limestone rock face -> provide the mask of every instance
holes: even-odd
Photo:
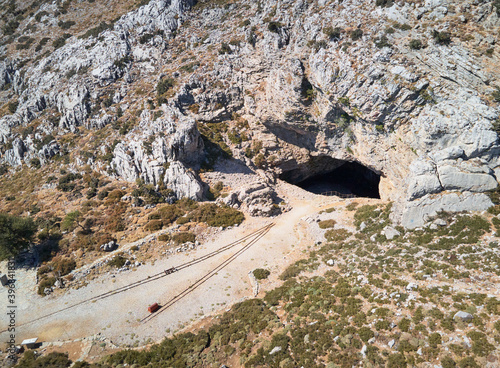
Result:
[[[174,191],[178,198],[187,197],[198,200],[202,198],[203,192],[203,186],[199,179],[193,172],[189,171],[187,165],[197,163],[203,155],[203,142],[197,129],[195,121],[186,118],[178,114],[172,109],[165,106],[163,116],[155,120],[146,109],[142,114],[139,126],[128,134],[124,141],[117,144],[114,150],[111,165],[117,175],[127,181],[135,181],[138,177],[148,183],[159,184],[162,180],[165,185]]]
[[[267,183],[260,182],[246,185],[239,189],[232,192],[226,197],[219,200],[226,205],[233,207],[244,209],[253,216],[266,216],[277,215],[281,213],[280,208],[276,205],[277,196],[274,190]]]
[[[436,216],[441,211],[455,212],[466,211],[480,211],[485,210],[492,205],[491,201],[487,195],[482,193],[461,192],[463,193],[445,193],[438,195],[428,195],[422,198],[409,202],[406,206],[401,218],[402,225],[408,228],[420,227],[426,223],[430,217]]]
[[[6,151],[4,158],[5,162],[12,166],[18,166],[22,165],[25,154],[27,151],[27,149],[24,143],[20,138],[16,138],[12,143],[13,147],[9,150]]]
[[[204,188],[196,174],[188,169],[183,163],[174,160],[169,166],[164,175],[164,182],[166,186],[174,191],[178,198],[187,197],[196,200],[200,200],[203,198]]]
[[[213,136],[202,129],[205,139],[216,141],[251,170],[264,169],[270,177],[296,182],[339,167],[346,162],[358,162],[380,176],[380,198],[394,201],[393,219],[408,227],[419,226],[437,211],[483,210],[492,204],[485,193],[497,187],[500,173],[500,143],[493,126],[499,117],[499,107],[487,99],[499,84],[496,52],[492,58],[477,56],[477,51],[496,47],[499,17],[491,2],[438,0],[379,7],[371,0],[346,0],[339,2],[269,1],[261,4],[251,3],[237,14],[246,21],[234,21],[236,5],[193,7],[196,0],[154,0],[126,14],[95,37],[69,37],[63,46],[27,65],[13,58],[0,61],[0,89],[8,87],[19,103],[15,113],[0,117],[0,162],[18,167],[36,157],[43,163],[64,149],[55,142],[40,148],[40,138],[84,131],[117,128],[129,122],[131,128],[112,133],[102,147],[113,153],[112,163],[78,162],[127,181],[141,180],[173,189],[178,197],[202,198],[204,185],[195,172],[210,155],[197,127],[214,125]],[[273,215],[277,209],[272,180],[233,191],[225,200],[228,205],[247,208],[252,214]],[[427,22],[442,32],[458,22],[483,29],[467,41],[453,36],[449,45],[440,45],[420,23]],[[173,86],[161,99],[155,89],[159,81],[169,77]],[[425,40],[425,47],[417,50],[408,47],[409,39]],[[384,32],[395,21],[410,27],[395,27],[393,34]],[[35,131],[21,133],[23,127],[35,122]],[[356,29],[364,31],[357,41],[349,32]],[[326,30],[341,29],[335,36]],[[247,129],[245,139],[236,135]],[[199,33],[200,28],[206,30],[202,39]],[[383,35],[388,43],[378,43]]]

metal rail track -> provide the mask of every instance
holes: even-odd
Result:
[[[190,267],[206,260],[247,241],[253,242],[256,239],[260,239],[261,235],[267,233],[274,223],[264,226],[241,238],[218,249],[196,259],[189,261],[178,266],[167,269],[153,275],[148,276],[145,278],[121,287],[84,300],[61,309],[47,314],[32,320],[23,323],[19,323],[15,326],[19,327],[34,323],[43,319],[82,305],[86,303],[92,302],[104,299],[146,284],[150,282],[155,281],[186,268]],[[9,329],[0,330],[0,333],[7,332]]]
[[[236,259],[240,255],[256,243],[263,237],[267,234],[267,232],[275,225],[272,223],[267,226],[260,232],[258,236],[254,238],[247,244],[242,248],[209,272],[192,284],[187,288],[172,298],[164,304],[155,312],[148,315],[141,320],[142,324],[150,321],[161,313],[186,296],[214,276],[225,267]]]

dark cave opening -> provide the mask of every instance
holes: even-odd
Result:
[[[335,160],[338,166],[332,170],[320,172],[313,176],[310,176],[303,180],[293,182],[284,177],[282,178],[310,192],[317,194],[324,194],[328,192],[337,192],[344,195],[353,195],[357,197],[380,198],[379,187],[380,179],[380,175],[357,162],[344,162]]]

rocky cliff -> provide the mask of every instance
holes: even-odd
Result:
[[[39,159],[42,165],[56,155],[68,154],[75,168],[85,164],[125,181],[142,180],[172,189],[179,197],[202,198],[206,189],[198,173],[232,156],[253,170],[264,169],[268,174],[267,186],[277,177],[297,182],[317,174],[330,171],[348,161],[358,162],[381,176],[380,197],[395,202],[393,218],[409,228],[419,226],[438,211],[484,210],[492,204],[486,193],[497,188],[500,171],[499,144],[495,128],[498,124],[499,50],[497,44],[500,11],[493,1],[466,0],[384,1],[375,0],[313,1],[291,0],[248,3],[236,1],[151,1],[105,26],[78,35],[67,34],[62,46],[27,56],[14,50],[9,43],[3,45],[0,78],[3,101],[15,107],[0,118],[1,161],[15,167]],[[78,159],[80,146],[67,143],[68,134],[74,139],[99,134],[101,154],[91,159]],[[23,20],[18,30],[28,30],[42,10],[51,18],[49,7],[41,7]]]

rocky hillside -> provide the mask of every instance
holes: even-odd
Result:
[[[499,164],[497,132],[499,110],[498,51],[499,1],[408,0],[391,2],[382,0],[233,2],[229,1],[153,0],[146,4],[90,2],[75,2],[18,4],[12,0],[4,7],[0,71],[1,98],[3,103],[0,131],[2,173],[9,176],[23,165],[37,171],[59,159],[73,172],[82,172],[84,167],[116,179],[132,182],[137,179],[172,190],[178,198],[203,199],[206,195],[203,171],[220,169],[222,160],[232,157],[253,171],[264,170],[267,183],[278,177],[294,182],[334,169],[347,161],[359,162],[381,176],[380,196],[395,202],[393,217],[407,227],[421,226],[428,216],[440,210],[483,210],[492,205],[486,192],[496,189]],[[89,20],[94,28],[84,29]],[[115,9],[111,15],[102,9]]]

